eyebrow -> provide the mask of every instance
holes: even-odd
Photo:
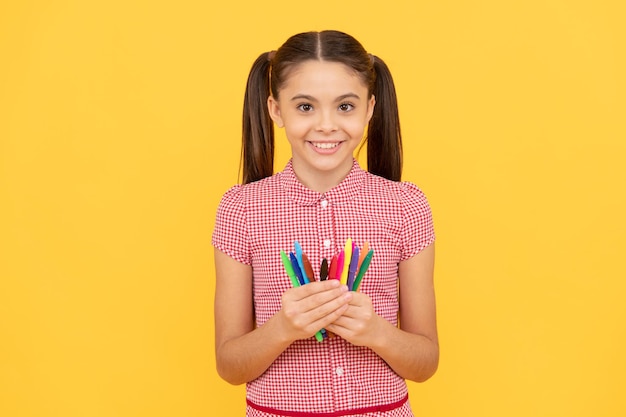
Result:
[[[309,95],[303,94],[298,94],[291,98],[291,102],[292,101],[300,100],[317,101],[314,97]],[[335,101],[336,102],[342,101],[348,98],[351,98],[359,100],[360,98],[357,94],[353,93],[347,93],[336,98]]]

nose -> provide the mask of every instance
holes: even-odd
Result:
[[[319,116],[317,122],[316,131],[326,134],[336,132],[338,128],[335,116],[332,111],[324,111],[319,113]]]

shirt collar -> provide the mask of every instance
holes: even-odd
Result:
[[[311,206],[317,204],[320,200],[325,199],[332,205],[336,205],[345,203],[355,198],[364,184],[366,176],[366,171],[362,170],[356,159],[353,159],[353,164],[351,169],[347,176],[336,186],[324,193],[320,193],[312,190],[304,186],[297,178],[293,169],[292,160],[288,162],[283,171],[279,173],[279,180],[288,197],[298,204],[305,206]]]

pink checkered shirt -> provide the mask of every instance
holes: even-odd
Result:
[[[319,281],[319,266],[323,258],[330,259],[344,247],[346,239],[351,238],[360,248],[367,240],[374,252],[371,264],[361,284],[360,290],[371,297],[376,313],[397,326],[398,310],[398,263],[415,255],[435,240],[430,208],[423,193],[412,183],[390,181],[363,171],[355,160],[349,174],[339,185],[323,194],[307,189],[297,180],[290,161],[282,172],[254,183],[235,186],[225,193],[218,209],[212,245],[240,262],[252,266],[254,307],[257,325],[261,326],[281,308],[281,294],[291,286],[280,259],[280,250],[293,251],[294,241],[298,241],[309,258]],[[297,341],[287,348],[261,376],[247,384],[247,415],[259,417],[278,416],[335,416],[354,415],[377,416],[412,416],[405,381],[369,348],[354,346],[338,336],[318,342],[313,338]]]

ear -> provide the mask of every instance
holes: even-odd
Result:
[[[374,97],[373,93],[368,102],[367,122],[368,124],[373,115],[374,109],[376,103],[375,96]]]
[[[283,128],[284,124],[281,115],[279,104],[277,100],[271,95],[268,98],[267,103],[269,114],[271,118],[276,124],[279,128]]]

